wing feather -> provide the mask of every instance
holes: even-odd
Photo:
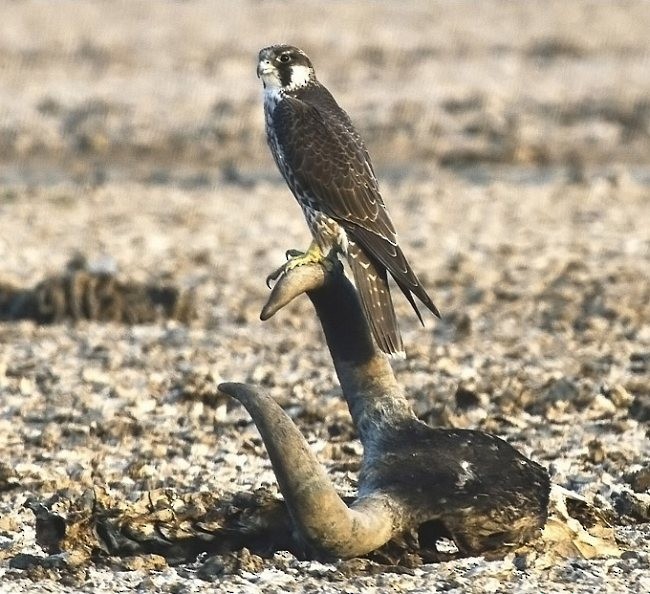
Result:
[[[274,130],[286,163],[302,190],[310,194],[323,212],[341,224],[349,223],[367,228],[391,241],[396,243],[396,233],[378,189],[378,184],[371,166],[365,146],[350,124],[343,111],[338,108],[340,114],[332,113],[332,108],[324,114],[313,105],[289,95],[277,105],[273,114]]]
[[[425,290],[409,264],[400,247],[389,243],[381,237],[361,227],[356,227],[347,231],[351,239],[355,241],[366,251],[374,256],[389,271],[417,314],[422,323],[422,318],[411,294],[415,295],[435,316],[440,317],[439,311]]]

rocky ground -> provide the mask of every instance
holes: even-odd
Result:
[[[39,325],[31,321],[0,323],[0,591],[199,592],[216,588],[236,592],[368,592],[399,591],[638,592],[650,590],[648,424],[650,417],[650,143],[649,8],[645,2],[408,3],[336,3],[336,10],[299,2],[184,3],[22,2],[5,3],[0,30],[0,282],[26,288],[63,269],[74,254],[85,254],[93,270],[109,271],[125,282],[168,283],[193,292],[198,315],[189,325],[173,320],[131,325],[93,321]],[[308,232],[264,145],[255,56],[258,48],[279,40],[291,41],[308,49],[322,78],[352,115],[369,144],[388,204],[406,251],[444,316],[420,327],[405,301],[396,299],[408,357],[393,364],[419,416],[434,425],[478,428],[498,434],[549,469],[554,483],[586,497],[612,526],[621,554],[589,558],[463,559],[411,568],[373,566],[362,560],[335,564],[300,561],[283,552],[229,566],[216,559],[170,566],[161,557],[110,558],[73,569],[16,561],[18,554],[44,555],[35,540],[35,518],[24,503],[59,496],[74,498],[93,488],[128,502],[163,489],[176,494],[247,491],[276,484],[260,438],[244,411],[215,392],[219,380],[245,381],[265,386],[296,420],[343,493],[353,493],[360,451],[312,310],[304,298],[263,324],[257,316],[267,296],[264,277],[283,260],[284,249],[307,245]]]

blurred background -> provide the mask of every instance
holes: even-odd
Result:
[[[75,2],[74,1],[3,1],[0,29],[0,182],[4,184],[74,182],[100,184],[127,178],[152,183],[212,184],[277,174],[264,142],[260,84],[254,73],[259,48],[279,41],[299,45],[311,56],[321,79],[350,114],[366,139],[382,176],[397,175],[414,166],[480,168],[493,165],[541,168],[536,175],[567,167],[580,177],[584,169],[624,164],[636,176],[649,183],[650,127],[650,6],[644,1],[602,2],[596,0],[531,2],[471,1],[356,2],[244,1],[239,2],[185,1]]]

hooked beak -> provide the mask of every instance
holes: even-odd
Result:
[[[257,77],[259,78],[264,74],[268,74],[271,70],[271,64],[270,60],[266,59],[262,59],[258,62],[257,69]]]

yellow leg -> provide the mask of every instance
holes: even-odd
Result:
[[[327,255],[324,254],[317,243],[313,241],[305,253],[298,250],[287,250],[286,255],[288,261],[269,275],[265,281],[269,287],[271,282],[276,280],[281,276],[296,267],[308,264],[320,264],[325,267],[330,272],[333,267],[333,261],[337,256],[332,252]]]

